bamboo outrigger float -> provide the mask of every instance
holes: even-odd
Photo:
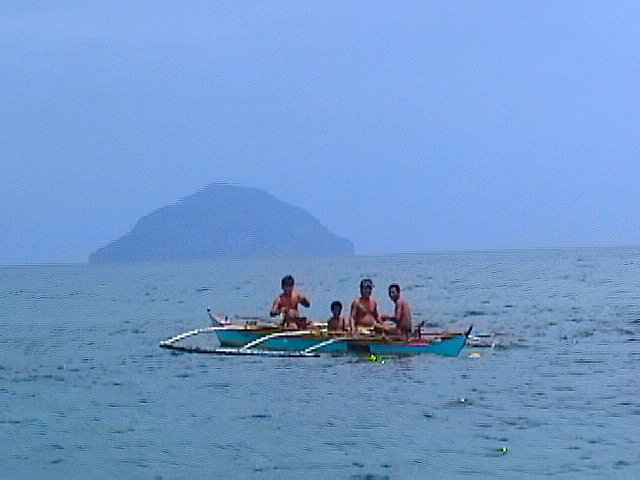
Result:
[[[345,334],[329,332],[325,329],[319,328],[303,330],[287,330],[273,324],[264,324],[260,325],[255,322],[247,322],[243,324],[227,324],[192,330],[160,342],[160,347],[187,352],[232,355],[254,355],[312,357],[324,353],[333,354],[354,353],[374,355],[408,355],[429,353],[452,357],[457,356],[463,348],[472,329],[472,325],[465,331],[420,332],[420,327],[415,338],[408,339],[374,334],[361,334],[352,336]],[[220,345],[216,347],[212,347],[189,344],[184,341],[197,334],[215,333]]]

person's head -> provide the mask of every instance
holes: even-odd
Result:
[[[339,301],[333,301],[330,307],[332,315],[336,318],[340,316],[343,307],[341,302]]]
[[[400,296],[400,287],[399,285],[394,283],[394,284],[389,285],[388,292],[390,299],[395,302]]]
[[[281,283],[282,290],[286,293],[290,293],[293,289],[295,282],[294,278],[290,275],[287,275],[282,278]]]
[[[371,279],[367,278],[361,280],[360,285],[360,290],[361,296],[367,297],[371,295],[374,285]]]

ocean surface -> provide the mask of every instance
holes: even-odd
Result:
[[[320,258],[218,260],[104,265],[0,266],[0,478],[342,478],[365,479],[404,478],[633,478],[640,474],[640,248],[596,248],[415,254]],[[206,308],[230,315],[265,316],[280,286],[280,277],[290,272],[313,301],[307,317],[327,319],[331,301],[339,299],[347,306],[356,295],[361,277],[372,277],[381,310],[391,312],[392,305],[385,292],[388,283],[399,282],[414,311],[414,321],[425,320],[432,327],[463,328],[472,324],[494,347],[466,347],[457,359],[434,356],[388,357],[376,362],[354,355],[310,358],[235,357],[171,352],[158,347],[160,341],[187,330],[208,325]]]

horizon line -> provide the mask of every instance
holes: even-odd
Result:
[[[50,266],[110,265],[119,265],[137,263],[173,262],[230,259],[238,260],[249,259],[290,258],[315,258],[338,257],[371,257],[401,255],[468,253],[534,251],[571,250],[584,249],[629,249],[640,248],[640,244],[621,245],[588,245],[554,246],[510,247],[487,247],[444,249],[435,249],[415,251],[373,252],[348,254],[322,255],[301,255],[243,256],[217,256],[194,258],[147,260],[136,260],[121,262],[104,262],[92,263],[88,261],[82,262],[67,262],[61,261],[39,262],[0,263],[0,267]]]

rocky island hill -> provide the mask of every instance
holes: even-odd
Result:
[[[350,240],[336,236],[305,210],[292,206],[259,189],[221,184],[212,184],[172,205],[161,208],[141,218],[130,232],[92,253],[89,258],[89,263],[190,259],[232,256],[237,257],[287,255],[345,255],[354,254],[354,245]]]

